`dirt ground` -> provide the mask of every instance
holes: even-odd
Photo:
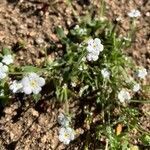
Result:
[[[44,59],[44,49],[48,50],[53,42],[58,43],[58,39],[54,31],[56,26],[62,26],[65,30],[66,34],[69,28],[77,22],[76,16],[72,12],[72,8],[63,0],[0,0],[0,50],[3,47],[8,47],[12,49],[16,56],[16,65],[25,64],[40,65]],[[41,101],[36,104],[31,101],[33,100],[26,100],[20,96],[17,100],[13,99],[11,103],[3,109],[0,110],[0,150],[58,150],[67,149],[80,150],[79,146],[69,147],[68,148],[58,141],[58,130],[59,126],[57,122],[57,116],[62,110],[62,106],[53,100]],[[135,0],[131,1],[125,0],[116,1],[110,0],[106,0],[106,13],[110,20],[115,21],[119,16],[119,23],[120,33],[125,34],[129,29],[129,20],[127,13],[134,8],[140,10],[142,15],[137,21],[137,31],[135,40],[133,46],[127,50],[128,55],[133,57],[133,58],[137,64],[143,66],[149,70],[150,68],[150,1],[146,0]],[[82,16],[88,13],[91,7],[97,11],[99,8],[99,0],[73,0],[73,7],[77,14],[76,15]],[[143,115],[139,120],[140,122],[146,130],[150,130],[150,117]],[[144,110],[145,111],[150,112],[150,105],[146,104],[141,106],[140,108],[144,115]],[[143,84],[150,84],[149,79],[148,81]],[[18,46],[22,44],[22,49]]]

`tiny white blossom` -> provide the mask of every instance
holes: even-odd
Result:
[[[71,82],[71,85],[72,87],[76,87],[77,85],[75,82]]]
[[[122,104],[123,103],[126,101],[129,101],[131,98],[130,94],[126,89],[122,89],[118,94],[118,98]]]
[[[8,68],[7,66],[2,64],[1,62],[0,64],[0,79],[3,79],[7,76]]]
[[[128,14],[129,17],[134,18],[142,16],[141,15],[141,14],[139,10],[132,9],[134,10],[131,10]]]
[[[3,97],[5,94],[3,88],[0,92],[0,96]]]
[[[94,53],[89,53],[87,56],[87,60],[90,61],[97,61],[98,59],[98,55],[92,54]]]
[[[59,131],[59,140],[62,142],[67,145],[73,140],[74,140],[75,136],[75,132],[72,128],[68,127],[66,128],[62,127]]]
[[[66,83],[61,87],[64,89],[66,89],[67,88],[67,84]]]
[[[68,127],[70,122],[70,118],[61,113],[60,113],[58,117],[58,122],[61,126],[66,127]]]
[[[78,30],[80,28],[79,25],[77,25],[73,28],[76,30]]]
[[[108,69],[106,68],[105,68],[101,70],[101,73],[103,77],[104,78],[108,79],[110,77],[110,73]]]
[[[147,74],[148,74],[146,69],[144,68],[140,69],[137,71],[137,76],[142,79],[144,79]]]
[[[79,25],[76,25],[74,28],[79,34],[84,35],[86,34],[87,30],[86,28],[80,28]]]
[[[38,94],[42,89],[41,87],[45,85],[45,79],[41,77],[40,77],[35,73],[30,73],[24,77],[21,82],[23,86],[23,87],[22,89],[25,94],[32,94],[30,93]]]
[[[15,93],[21,92],[23,86],[21,82],[19,81],[14,80],[11,84],[10,87],[9,87],[12,92]]]
[[[91,39],[88,41],[87,52],[88,50],[87,60],[90,61],[94,61],[98,60],[98,55],[99,57],[100,52],[102,52],[104,48],[102,44],[101,45],[101,40],[98,38],[94,38],[96,39]]]
[[[7,65],[12,64],[13,63],[13,59],[12,55],[4,55],[2,61],[4,63]]]
[[[90,39],[88,42],[87,51],[94,54],[98,54],[103,51],[103,45],[101,44],[101,40],[98,38],[94,38],[96,39]]]
[[[134,92],[138,92],[141,88],[140,84],[136,83],[138,84],[136,84],[133,86],[133,90]]]

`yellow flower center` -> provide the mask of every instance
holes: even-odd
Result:
[[[34,89],[37,85],[37,82],[33,80],[30,82],[30,84]]]
[[[68,136],[67,132],[66,134],[65,132],[64,137],[67,138]]]

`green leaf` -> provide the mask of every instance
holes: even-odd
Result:
[[[67,36],[65,35],[63,29],[59,27],[57,27],[56,30],[56,32],[60,39],[64,38],[65,37]]]
[[[41,98],[41,94],[33,94],[33,98],[37,103]]]
[[[9,48],[4,48],[2,49],[3,55],[7,55],[11,54],[11,52]]]
[[[21,67],[21,70],[24,72],[41,72],[42,70],[42,69],[32,66],[25,66]]]

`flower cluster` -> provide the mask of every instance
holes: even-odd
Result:
[[[74,28],[75,31],[80,35],[86,35],[87,31],[87,29],[85,28],[80,28],[79,25],[76,25]]]
[[[25,75],[21,81],[16,81],[16,80],[12,82],[12,84],[10,86],[10,91],[11,89],[13,93],[24,92],[25,94],[29,94],[33,93],[34,94],[38,94],[42,89],[41,87],[45,85],[45,79],[41,77],[35,73],[30,73],[26,75],[26,77]]]
[[[125,89],[122,89],[118,94],[118,99],[119,99],[121,103],[128,102],[129,102],[129,101],[131,98],[131,93],[130,95],[129,90]],[[148,74],[146,69],[144,68],[139,69],[136,73],[136,77],[141,78],[139,79],[144,79],[146,76]],[[141,88],[140,84],[138,83],[134,83],[132,87],[132,91],[134,92],[138,92]],[[131,81],[133,82],[133,77]]]
[[[88,52],[87,56],[87,60],[90,61],[97,61],[99,57],[100,52],[102,52],[104,48],[102,44],[101,45],[101,40],[98,38],[94,38],[96,39],[92,39],[88,40],[87,52]]]
[[[65,144],[69,144],[73,139],[74,141],[75,135],[75,133],[74,128],[73,130],[70,126],[70,123],[71,119],[63,114],[61,114],[63,113],[59,114],[58,118],[58,122],[61,126],[60,130],[59,131],[59,140]]]

